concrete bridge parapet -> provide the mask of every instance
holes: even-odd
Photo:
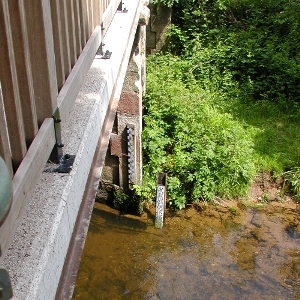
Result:
[[[145,3],[141,0],[123,0],[128,13],[117,12],[114,17],[105,35],[105,50],[112,51],[111,59],[102,59],[101,55],[96,54],[71,111],[62,127],[62,135],[65,145],[64,152],[76,156],[71,172],[66,174],[52,172],[52,165],[47,165],[40,177],[34,192],[18,218],[18,222],[13,232],[10,243],[0,261],[8,270],[12,280],[14,299],[60,299],[70,299],[58,296],[57,291],[69,248],[73,241],[82,250],[96,193],[91,192],[88,196],[86,191],[98,187],[99,179],[103,174],[103,163],[113,122],[113,116],[117,110],[117,115],[111,141],[111,149],[115,149],[115,158],[128,161],[124,147],[123,133],[126,125],[134,127],[135,146],[137,155],[135,161],[137,168],[134,180],[138,184],[141,179],[141,126],[142,106],[141,101],[145,83],[145,73],[144,42],[145,22],[140,19],[141,12],[145,13]],[[85,201],[86,196],[91,200],[88,207],[89,211],[87,215],[82,217],[81,211],[86,208]],[[83,231],[81,242],[73,238],[77,227]],[[120,174],[121,184],[125,186],[125,177]],[[114,140],[121,139],[121,144],[114,144]],[[71,293],[74,286],[69,285]],[[95,165],[96,157],[100,157]]]

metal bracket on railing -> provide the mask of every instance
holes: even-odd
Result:
[[[11,282],[9,276],[9,275],[6,269],[0,267],[0,300],[6,300],[11,299],[13,295],[12,290]]]
[[[105,59],[110,59],[112,54],[113,53],[108,50],[106,50],[106,51],[102,57],[100,58]]]
[[[103,49],[105,45],[105,43],[103,42],[101,42],[100,45],[97,50],[96,55],[101,55],[102,57],[104,52]]]
[[[123,9],[123,4],[125,3],[121,1],[117,9],[118,12],[126,13],[129,11],[124,7]]]
[[[69,173],[72,169],[73,164],[75,159],[75,155],[73,155],[65,154],[61,159],[59,163],[58,168],[54,169],[54,172],[61,173]]]
[[[51,159],[56,163],[59,163],[61,159],[63,156],[63,152],[62,147],[64,147],[64,144],[62,143],[61,134],[61,128],[60,124],[61,122],[59,109],[57,107],[52,117],[53,117],[54,123],[54,127],[56,143],[51,155]]]
[[[63,150],[61,149],[65,146],[62,142],[61,135],[61,127],[60,123],[61,123],[59,108],[56,108],[56,109],[52,117],[53,117],[54,123],[54,127],[56,143],[52,151],[50,158],[50,160],[59,165],[58,167],[50,171],[53,172],[64,173],[68,173],[72,170],[72,166],[75,158],[75,155],[63,154]]]

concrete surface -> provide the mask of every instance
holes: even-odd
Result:
[[[116,13],[114,18],[105,36],[105,48],[112,52],[111,60],[104,60],[97,55],[94,60],[86,78],[84,86],[81,88],[74,106],[66,122],[62,123],[62,140],[65,145],[64,152],[76,156],[72,171],[68,174],[48,172],[42,173],[36,189],[20,222],[12,243],[2,263],[9,271],[13,287],[14,299],[30,300],[37,299],[54,299],[71,236],[84,191],[90,168],[110,99],[114,92],[113,89],[119,75],[119,68],[124,57],[124,52],[129,39],[132,34],[131,27],[135,21],[137,27],[136,13],[140,8],[141,4],[139,0],[134,1],[124,0],[124,5],[129,13]],[[50,171],[51,164],[44,167]]]

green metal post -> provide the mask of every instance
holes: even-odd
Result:
[[[12,200],[11,178],[7,167],[4,161],[0,155],[0,227],[7,216],[11,206]],[[11,299],[13,295],[12,288],[10,280],[9,275],[6,269],[5,269],[0,266],[0,300],[6,300]],[[0,246],[0,257],[1,255],[1,244]]]
[[[7,167],[3,159],[0,156],[0,226],[1,226],[5,219],[9,211],[11,204],[12,200],[11,183],[10,175]]]

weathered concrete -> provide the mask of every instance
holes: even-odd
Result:
[[[81,256],[88,228],[96,195],[96,201],[103,201],[108,202],[113,201],[113,192],[115,185],[119,184],[119,160],[122,156],[122,137],[116,133],[118,132],[117,118],[114,119],[120,99],[114,99],[110,104],[109,114],[106,116],[100,138],[98,144],[99,151],[97,151],[92,164],[85,192],[77,218],[64,267],[55,300],[67,299],[71,298],[75,284]],[[107,178],[107,183],[101,181],[101,185],[107,187],[98,191],[99,178],[95,173],[104,166],[105,160],[105,167],[102,172],[102,177]],[[149,12],[148,8],[144,6],[141,11],[139,25],[142,19],[143,25],[146,25],[145,18]],[[118,216],[118,211],[110,209],[108,206],[104,205],[105,208],[112,211]],[[103,151],[106,149],[109,142],[110,135],[110,144],[107,150],[107,156]],[[135,218],[141,225],[146,226],[140,220]],[[144,5],[149,4],[145,0]],[[145,59],[140,62],[146,63]],[[113,131],[109,134],[109,130]],[[128,52],[132,49],[127,49]],[[96,206],[101,204],[96,204]]]
[[[89,71],[84,85],[80,91],[74,106],[62,130],[62,139],[65,145],[64,152],[77,156],[70,174],[62,174],[50,172],[45,172],[41,175],[39,182],[24,214],[20,216],[20,221],[12,243],[3,259],[3,265],[9,270],[13,286],[14,299],[43,299],[47,300],[54,299],[77,215],[82,199],[85,187],[100,133],[111,98],[119,99],[121,86],[122,86],[126,68],[129,58],[125,50],[132,45],[139,18],[139,13],[143,4],[138,0],[134,1],[124,0],[128,13],[117,13],[114,18],[107,32],[105,39],[106,48],[113,53],[110,60],[103,60],[100,56],[96,56]],[[99,178],[103,169],[99,168],[96,173]],[[47,165],[48,171],[54,166]]]
[[[139,25],[137,29],[123,87],[117,111],[115,123],[115,133],[111,134],[110,147],[107,156],[106,164],[103,173],[102,180],[106,182],[110,182],[121,187],[125,192],[132,188],[133,184],[142,184],[142,148],[141,144],[142,120],[142,98],[145,91],[145,85],[146,39],[146,26],[148,22],[150,11],[145,5],[140,14]],[[128,163],[129,149],[128,150],[127,131],[128,127],[132,128],[132,132],[134,132],[132,145],[134,154],[134,161],[130,167]],[[112,165],[116,162],[109,156],[114,156],[118,158],[119,164],[119,172],[113,172],[114,169]],[[128,173],[131,166],[133,169],[133,178],[130,179]],[[147,0],[144,4],[148,4]]]

